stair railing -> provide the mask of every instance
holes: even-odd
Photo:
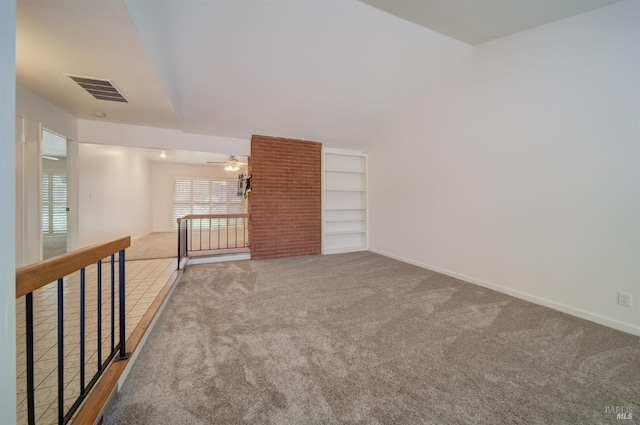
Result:
[[[128,236],[74,251],[40,262],[20,268],[16,270],[16,299],[24,297],[25,301],[26,349],[26,376],[28,424],[32,425],[36,424],[36,405],[38,401],[35,396],[34,366],[36,362],[34,355],[34,291],[51,289],[48,285],[57,283],[57,401],[58,424],[67,424],[113,358],[124,361],[128,356],[125,350],[125,248],[130,247],[130,237]],[[71,291],[79,291],[79,394],[71,406],[65,410],[65,305],[64,300],[65,290],[68,296]],[[95,264],[97,269],[96,286],[96,337],[97,371],[87,382],[86,371],[86,268]],[[104,336],[110,349],[103,360],[102,310],[103,304],[102,270],[103,260],[108,258],[110,262],[109,314],[110,324],[110,335]],[[78,288],[68,285],[68,277],[79,271],[80,276]],[[117,318],[118,326],[118,344],[115,340]],[[116,289],[116,262],[118,267],[118,284]],[[75,306],[71,306],[70,310],[75,310]],[[116,318],[116,303],[118,309]]]
[[[248,230],[249,214],[191,214],[177,219],[178,227],[178,269],[182,268],[184,261],[189,257],[189,253],[195,252],[203,254],[208,253],[214,254],[239,248],[246,248],[250,246],[248,239]]]

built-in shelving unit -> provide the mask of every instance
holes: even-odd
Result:
[[[367,246],[366,155],[359,153],[325,149],[324,153],[323,168],[324,175],[323,184],[324,200],[323,250],[325,254],[366,250]]]

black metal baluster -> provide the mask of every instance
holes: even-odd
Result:
[[[113,253],[111,256],[111,264],[110,262],[111,270],[111,304],[111,353],[115,352],[115,256]]]
[[[125,333],[126,329],[125,324],[125,251],[124,249],[119,252],[119,326],[120,330],[119,334],[120,342],[120,349],[119,360],[124,360],[128,358],[128,355],[125,351]]]
[[[236,216],[235,221],[235,227],[234,231],[235,239],[235,248],[239,247],[238,246],[238,240],[237,242],[238,234],[238,219]]]
[[[178,231],[177,252],[177,270],[181,269],[180,268],[180,262],[182,257],[181,246],[181,240],[182,236],[181,229],[181,222],[182,221],[178,220]]]
[[[63,345],[64,329],[64,313],[63,308],[64,304],[63,299],[63,278],[59,278],[57,283],[58,297],[58,416],[59,424],[64,424],[64,349]]]
[[[100,374],[102,371],[102,328],[101,330],[102,322],[102,298],[101,294],[102,288],[102,260],[97,261],[97,349],[98,371]]]
[[[85,395],[85,278],[86,272],[84,267],[80,271],[80,393],[81,397]]]
[[[25,299],[26,303],[25,307],[26,313],[26,364],[27,368],[26,372],[27,384],[28,425],[35,425],[35,404],[34,373],[34,340],[33,317],[33,292],[26,294]]]

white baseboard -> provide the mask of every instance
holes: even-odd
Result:
[[[540,297],[517,290],[462,274],[399,256],[383,251],[375,249],[368,249],[372,252],[429,270],[449,276],[499,292],[527,301],[559,311],[618,330],[638,336],[640,336],[640,326],[634,325],[584,310],[566,305],[555,301]]]
[[[356,252],[365,251],[368,249],[365,247],[344,247],[340,248],[330,248],[323,250],[322,255],[326,255],[343,253]]]
[[[238,253],[236,254],[230,254],[222,255],[207,257],[192,257],[188,258],[188,265],[202,264],[233,261],[247,260],[251,259],[251,253]]]
[[[153,232],[151,231],[149,232],[132,237],[132,241],[137,240],[148,235],[152,234]]]

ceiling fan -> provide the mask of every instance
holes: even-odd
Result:
[[[231,155],[227,161],[226,162],[208,161],[206,162],[209,164],[225,164],[224,169],[227,171],[238,171],[240,170],[240,166],[244,165],[248,165],[246,163],[242,163],[234,156],[236,155]]]

